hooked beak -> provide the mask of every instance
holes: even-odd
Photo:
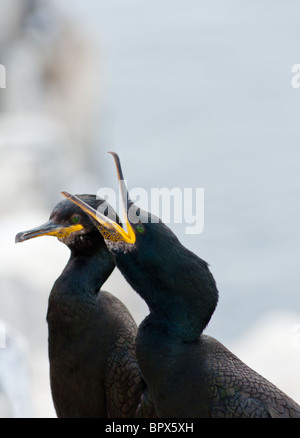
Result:
[[[66,238],[70,234],[75,231],[77,231],[83,228],[83,226],[79,224],[68,226],[60,225],[50,220],[42,225],[27,231],[21,232],[17,234],[15,238],[15,242],[18,243],[37,237],[44,236],[54,236],[60,238]]]
[[[105,239],[116,242],[123,241],[134,245],[136,238],[135,233],[129,221],[128,216],[129,207],[132,203],[129,199],[127,190],[125,184],[121,167],[120,160],[117,154],[113,152],[109,152],[113,157],[115,161],[122,200],[126,230],[125,230],[118,224],[100,212],[90,206],[77,197],[66,192],[61,192],[62,195],[78,206],[87,214],[93,218],[98,224],[97,228]]]

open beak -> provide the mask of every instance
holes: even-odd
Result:
[[[98,224],[97,228],[105,239],[116,242],[123,241],[134,245],[136,238],[135,233],[128,219],[128,213],[131,202],[129,199],[127,190],[125,184],[119,158],[117,154],[113,152],[108,152],[113,155],[115,161],[122,200],[126,230],[125,230],[118,224],[100,212],[90,206],[77,197],[66,192],[61,192],[62,195],[78,206],[87,214],[93,218]]]
[[[77,231],[83,228],[82,225],[78,224],[69,226],[60,225],[50,220],[42,225],[27,231],[21,232],[16,235],[15,240],[16,243],[22,242],[36,237],[45,236],[54,236],[60,238],[66,238],[70,234],[75,231]]]

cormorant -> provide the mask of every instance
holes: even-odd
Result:
[[[183,246],[171,230],[159,219],[135,206],[129,198],[123,180],[122,172],[118,156],[114,153],[125,213],[126,232],[121,227],[75,197],[65,192],[61,193],[78,205],[99,223],[99,231],[106,227],[105,241],[114,256],[116,264],[129,283],[147,303],[150,313],[139,327],[136,343],[138,363],[153,398],[158,417],[192,418],[201,417],[259,417],[300,417],[300,406],[271,383],[246,365],[214,338],[202,334],[214,311],[218,300],[218,292],[216,284],[206,262]]]
[[[93,224],[89,216],[73,203],[65,199],[55,206],[48,222],[34,229],[17,234],[15,242],[21,242],[36,237],[46,235],[56,236],[62,242],[68,246],[71,252],[70,258],[60,277],[55,282],[49,297],[47,317],[49,336],[49,353],[51,390],[57,417],[90,418],[116,417],[114,418],[149,417],[154,416],[154,408],[143,380],[136,360],[135,345],[137,326],[128,310],[118,298],[100,289],[115,267],[114,263],[101,235]],[[79,195],[79,198],[93,208],[97,209],[105,201],[93,195]],[[111,208],[110,213],[115,215]]]

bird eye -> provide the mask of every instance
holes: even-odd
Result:
[[[143,233],[145,230],[144,226],[142,224],[138,224],[136,227],[136,231],[139,233]]]
[[[76,224],[80,221],[80,217],[79,216],[75,216],[71,218],[71,222],[74,224]]]

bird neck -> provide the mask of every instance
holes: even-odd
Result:
[[[89,245],[89,239],[85,239],[86,246],[82,248],[75,246],[71,248],[71,254],[68,262],[62,273],[55,283],[51,293],[51,297],[55,296],[62,300],[64,297],[72,302],[71,297],[75,300],[84,300],[86,304],[90,300],[93,304],[95,300],[95,294],[97,294],[104,283],[112,272],[115,266],[111,256],[103,242],[99,241],[98,246],[94,240],[94,245]]]
[[[62,276],[70,280],[75,290],[79,290],[84,287],[86,294],[90,293],[93,295],[98,292],[113,270],[115,266],[111,257],[105,246],[101,246],[88,253],[80,253],[72,251],[67,265],[62,273]]]
[[[133,252],[117,252],[116,257],[116,263],[128,282],[133,288],[147,303],[150,313],[147,323],[153,323],[169,333],[176,332],[177,338],[186,341],[192,341],[198,339],[208,323],[216,307],[218,300],[218,292],[215,281],[208,267],[207,263],[183,247],[179,247],[172,259],[164,260],[160,263],[151,264],[152,260],[151,256],[145,259]]]
[[[85,327],[89,325],[96,314],[98,314],[97,307],[99,304],[99,297],[100,289],[114,268],[114,264],[106,248],[101,247],[89,254],[81,254],[72,252],[69,260],[61,275],[55,282],[50,294],[48,304],[47,319],[49,330],[49,347],[52,339],[51,348],[53,348],[53,339],[64,339],[67,332],[72,339],[86,329]]]
[[[215,304],[211,306],[204,302],[199,306],[195,303],[190,302],[185,298],[173,296],[169,298],[168,296],[161,294],[163,297],[159,302],[152,300],[150,293],[147,300],[150,313],[146,319],[147,326],[150,324],[155,331],[159,327],[159,331],[163,331],[168,334],[168,336],[183,342],[193,342],[199,338],[209,321],[215,308]]]

